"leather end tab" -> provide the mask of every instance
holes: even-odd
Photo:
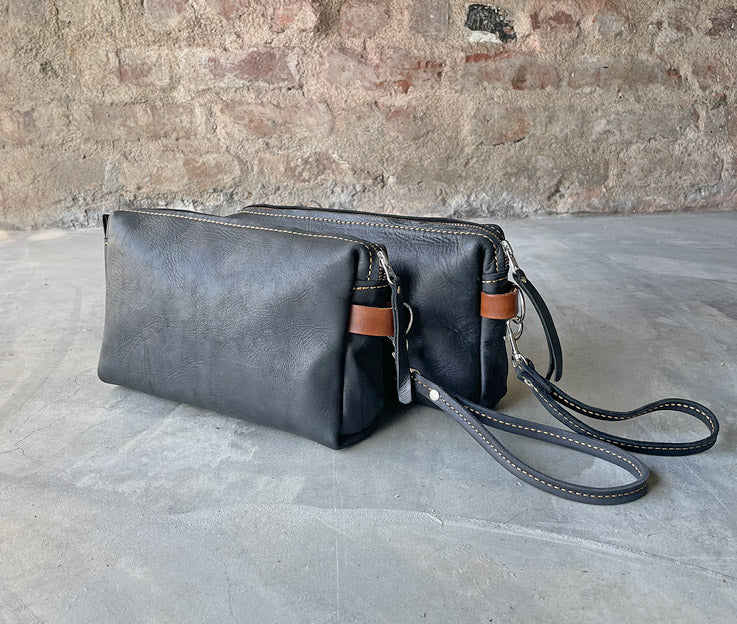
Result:
[[[351,307],[349,326],[349,332],[362,335],[381,337],[394,337],[393,309],[389,307],[384,308],[354,304]]]
[[[495,320],[506,320],[514,318],[518,312],[518,292],[516,287],[508,293],[496,294],[481,293],[481,300],[480,313],[482,317]]]

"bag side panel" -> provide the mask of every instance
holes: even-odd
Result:
[[[104,381],[286,430],[334,448],[338,447],[343,408],[343,383],[349,307],[360,255],[368,253],[357,244],[328,237],[309,237],[224,225],[219,218],[178,216],[120,211],[110,217],[106,255],[106,322],[98,372]]]
[[[490,319],[481,317],[481,338],[480,359],[481,381],[480,404],[493,408],[507,392],[508,360],[504,338],[506,331],[506,321]],[[499,294],[508,292],[514,287],[507,279],[507,273],[497,273],[482,274],[481,291],[490,294]]]
[[[341,446],[347,446],[355,443],[369,435],[386,406],[386,400],[391,393],[396,394],[395,385],[391,383],[392,359],[386,348],[390,344],[387,338],[354,334],[349,333],[346,342],[344,391],[343,396],[343,417],[341,427]],[[384,307],[390,305],[390,290],[388,285],[379,286],[375,283],[359,282],[353,288],[353,303],[368,306]]]

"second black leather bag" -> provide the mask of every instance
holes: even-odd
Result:
[[[508,361],[504,342],[505,318],[483,313],[481,302],[511,291],[515,286],[508,281],[509,264],[503,247],[505,235],[498,226],[477,224],[447,219],[433,219],[298,207],[253,205],[231,216],[241,222],[270,227],[293,227],[310,231],[339,233],[379,241],[390,251],[393,266],[405,286],[405,300],[412,308],[412,321],[409,333],[411,366],[430,374],[452,392],[488,407],[494,407],[506,392]]]
[[[686,455],[708,450],[716,441],[719,428],[717,419],[709,409],[697,402],[679,398],[666,398],[625,412],[599,408],[576,399],[551,382],[560,378],[562,371],[562,350],[551,315],[540,294],[518,264],[500,226],[440,218],[424,218],[295,206],[252,205],[231,216],[240,222],[269,226],[290,227],[367,238],[384,244],[406,289],[405,299],[412,311],[409,351],[410,365],[431,377],[450,391],[487,407],[494,407],[506,390],[507,368],[505,336],[512,348],[512,360],[515,374],[530,387],[542,406],[555,418],[577,432],[631,451],[657,455]],[[594,427],[578,416],[606,421],[621,421],[663,410],[681,412],[701,421],[709,431],[703,438],[686,442],[658,441],[626,438]],[[538,372],[530,360],[520,354],[517,341],[522,331],[524,305],[515,305],[518,299],[523,304],[526,300],[537,312],[545,332],[549,354],[549,365],[545,375]]]

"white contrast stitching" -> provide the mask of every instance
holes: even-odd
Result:
[[[578,445],[585,446],[614,456],[631,465],[637,472],[640,476],[644,476],[638,467],[630,460],[612,451],[565,436],[541,429],[523,426],[498,419],[489,415],[474,409],[469,406],[463,405],[466,409],[477,414],[486,420],[499,423],[510,427],[534,432],[568,441]]]
[[[185,215],[160,212],[146,211],[131,209],[119,210],[119,212],[125,212],[175,218],[199,222],[210,223],[225,226],[245,229],[277,232],[300,236],[340,240],[356,244],[357,243],[365,247],[369,253],[369,268],[368,279],[370,279],[372,270],[373,256],[371,248],[363,241],[344,238],[335,236],[285,230],[225,222],[208,219],[198,218]]]
[[[599,494],[590,494],[561,487],[543,480],[535,476],[518,466],[508,458],[498,449],[462,414],[441,396],[440,400],[463,419],[476,433],[497,455],[516,470],[534,480],[548,487],[574,495],[591,498],[614,498],[632,495],[646,488],[648,484],[644,484],[637,489],[615,494],[609,494],[605,495]],[[430,391],[431,388],[422,382],[413,374],[415,381]]]
[[[533,385],[532,390],[565,421],[569,423],[571,427],[588,436],[610,443],[635,449],[663,450],[667,451],[684,450],[693,450],[707,446],[711,443],[707,441],[688,446],[672,446],[668,447],[660,446],[653,446],[658,443],[637,444],[621,440],[614,441],[611,437],[606,437],[593,433],[574,420],[572,420],[563,413],[552,403]]]
[[[618,420],[627,420],[632,418],[662,410],[664,408],[676,407],[686,409],[703,415],[708,420],[711,431],[714,432],[715,426],[711,418],[707,412],[686,404],[678,403],[660,403],[646,410],[636,412],[632,415],[620,416],[609,415],[587,409],[570,401],[563,397],[554,390],[551,389],[551,393],[559,400],[567,404],[577,411],[592,415],[597,416],[603,419]]]
[[[254,210],[250,210],[246,207],[238,211],[239,214],[245,213],[266,216],[279,216],[289,218],[319,221],[329,222],[341,224],[352,224],[378,227],[440,233],[445,234],[453,234],[475,236],[481,237],[489,241],[493,245],[495,240],[500,247],[501,241],[495,235],[484,229],[485,235],[478,232],[464,232],[441,230],[380,223],[366,222],[357,222],[331,219],[320,217],[313,217],[305,215],[293,215],[275,211],[265,212],[261,212]],[[455,224],[461,226],[482,228],[482,225],[470,224]],[[494,257],[495,268],[498,273],[499,269],[497,255],[495,252]],[[493,238],[493,242],[489,235]]]

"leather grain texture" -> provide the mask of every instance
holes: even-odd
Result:
[[[504,236],[502,230],[496,226],[474,224],[450,219],[432,219],[297,207],[258,205],[248,207],[231,216],[243,222],[265,226],[296,227],[309,231],[356,236],[381,243],[386,247],[394,269],[401,279],[405,300],[413,309],[413,323],[408,337],[410,365],[455,393],[486,406],[494,406],[505,393],[508,367],[504,338],[506,322],[480,317],[480,293],[497,294],[508,292],[511,286],[507,279],[508,265],[500,243]]]
[[[348,328],[351,303],[386,306],[388,288],[378,278],[377,246],[350,237],[289,231],[271,224],[263,228],[237,220],[180,211],[129,210],[112,213],[106,227],[106,318],[98,372],[102,380],[180,402],[187,403],[295,433],[336,449],[366,437],[384,406],[384,381],[387,377],[386,338],[349,335]]]

